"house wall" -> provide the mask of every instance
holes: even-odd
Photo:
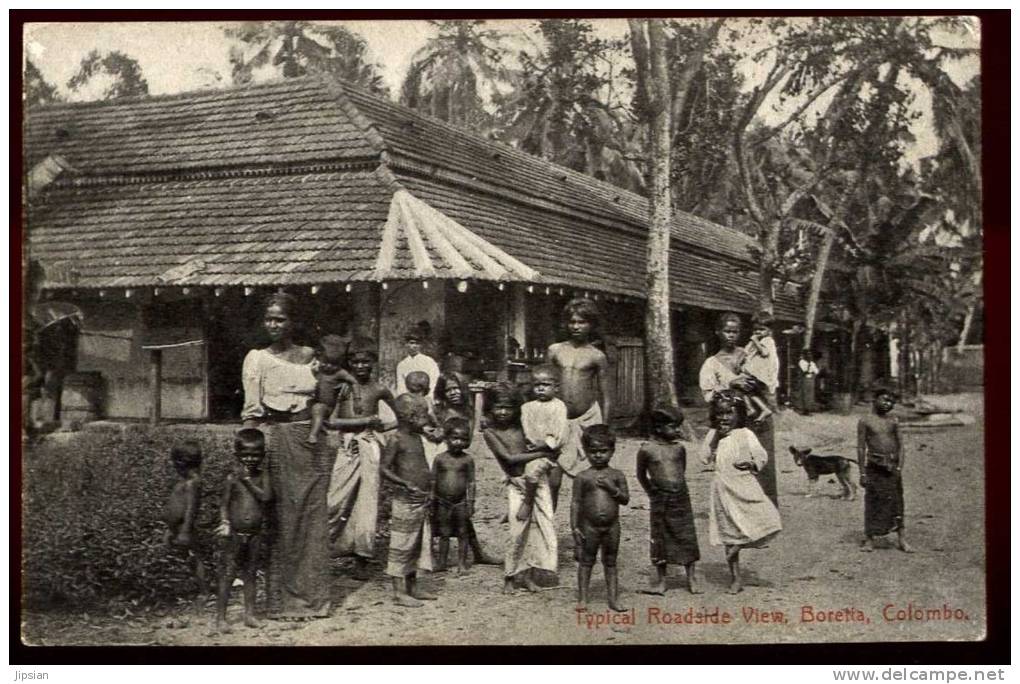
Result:
[[[387,289],[380,291],[378,322],[379,361],[378,372],[380,380],[391,387],[395,387],[395,371],[397,363],[406,355],[404,336],[408,328],[420,321],[427,321],[431,327],[432,339],[424,351],[439,362],[444,350],[439,348],[436,341],[442,340],[445,332],[445,287],[442,281],[430,281],[428,289],[424,289],[420,281],[400,281],[387,283]]]
[[[150,369],[150,353],[142,348],[142,309],[137,303],[104,299],[80,302],[85,320],[79,340],[77,371],[97,371],[102,375],[104,387],[102,417],[142,419],[148,418],[151,410]],[[205,348],[201,345],[163,350],[162,417],[170,419],[204,419],[206,415]]]

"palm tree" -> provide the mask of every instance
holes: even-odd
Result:
[[[298,21],[281,22],[245,22],[238,27],[225,29],[224,34],[240,43],[231,48],[230,59],[233,70],[233,80],[237,85],[254,81],[256,71],[271,65],[286,79],[312,74],[327,74],[339,80],[353,83],[376,93],[385,94],[387,90],[376,64],[369,61],[366,54],[367,44],[363,38],[343,27]]]
[[[643,190],[644,180],[638,161],[643,160],[639,131],[630,119],[625,104],[614,102],[614,79],[613,56],[623,48],[622,41],[609,41],[594,37],[592,25],[586,21],[553,19],[538,21],[538,29],[545,41],[537,55],[521,54],[521,68],[513,72],[513,89],[497,99],[497,116],[500,122],[501,137],[519,148],[560,164],[630,189]]]
[[[483,132],[491,128],[493,119],[486,107],[501,87],[509,83],[509,72],[504,63],[505,51],[501,44],[505,34],[496,30],[483,28],[485,22],[480,20],[465,21],[429,21],[439,32],[415,53],[402,87],[401,100],[406,105],[445,121],[463,123]]]
[[[143,76],[141,68],[137,60],[119,51],[112,51],[102,54],[97,50],[92,50],[80,63],[79,68],[69,80],[67,86],[72,92],[81,93],[84,89],[86,98],[91,96],[86,87],[97,77],[107,76],[109,83],[98,99],[110,100],[125,97],[148,95],[149,90],[148,83]]]

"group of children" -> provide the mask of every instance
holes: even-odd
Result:
[[[579,603],[588,603],[592,568],[600,555],[611,609],[622,612],[617,569],[621,507],[630,502],[626,475],[611,466],[617,440],[608,425],[609,408],[604,386],[605,354],[591,343],[598,321],[593,302],[575,299],[566,306],[563,319],[571,339],[549,347],[550,363],[532,370],[531,401],[524,401],[519,387],[500,382],[486,391],[487,417],[481,433],[506,476],[510,532],[505,561],[504,591],[512,594],[517,586],[538,589],[536,570],[557,571],[555,509],[564,474],[572,480],[570,526],[576,559]],[[421,358],[419,333],[409,334],[409,355],[398,367],[408,372],[396,380],[406,390],[397,396],[371,376],[376,356],[367,342],[340,351],[336,340],[322,339],[319,356],[319,391],[315,399],[309,441],[319,440],[323,427],[389,429],[378,417],[379,403],[387,404],[396,415],[396,429],[384,440],[378,474],[391,486],[390,541],[386,569],[397,605],[415,607],[435,598],[418,584],[419,570],[445,570],[452,537],[459,541],[454,573],[467,571],[469,549],[480,563],[495,563],[480,549],[472,523],[476,502],[476,467],[468,452],[472,439],[472,412],[465,383],[457,373],[441,373],[433,360]],[[723,545],[731,576],[730,593],[743,590],[738,557],[743,548],[763,546],[781,530],[779,512],[754,478],[769,457],[748,425],[748,403],[744,393],[724,390],[711,397],[710,421],[715,433],[704,460],[715,467],[710,491],[709,532],[712,545]],[[653,568],[647,593],[663,594],[668,564],[684,566],[689,592],[701,593],[694,570],[700,554],[686,477],[687,454],[679,439],[684,415],[668,406],[649,412],[651,440],[640,445],[635,476],[650,501],[650,552]],[[231,585],[239,573],[244,584],[244,623],[255,626],[255,581],[264,508],[273,495],[268,470],[261,467],[266,451],[265,435],[256,428],[239,430],[233,446],[240,470],[227,478],[220,502],[221,565],[215,627],[226,630],[225,611]],[[866,504],[867,547],[871,549],[873,537],[897,529],[902,536],[902,445],[894,419],[888,418],[891,394],[877,394],[874,414],[860,422],[862,484],[869,489]],[[193,444],[171,454],[180,477],[165,511],[170,544],[189,549],[197,507],[200,450]],[[756,335],[755,344],[768,347],[768,334]],[[437,538],[438,565],[433,561],[433,538]],[[334,418],[338,397],[345,399]]]

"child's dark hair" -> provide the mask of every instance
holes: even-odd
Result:
[[[685,420],[684,416],[680,410],[671,406],[660,406],[652,410],[647,417],[647,423],[650,431],[655,432],[667,425],[682,425]]]
[[[775,322],[774,317],[768,312],[763,310],[756,313],[752,320],[752,327],[756,328],[759,327],[772,328]]]
[[[361,355],[368,356],[374,363],[378,358],[376,342],[372,338],[361,336],[353,339],[349,345],[347,351],[348,360],[357,355]]]
[[[471,424],[469,420],[460,416],[452,416],[445,421],[443,425],[444,432],[448,434],[454,431],[464,431],[470,438],[471,434]]]
[[[442,405],[446,404],[446,392],[449,386],[455,386],[459,388],[465,405],[469,400],[468,389],[466,384],[456,372],[450,371],[442,373],[438,378],[433,392],[433,396],[437,404]]]
[[[505,404],[509,404],[513,406],[516,414],[519,414],[523,399],[521,392],[515,385],[507,382],[499,382],[487,389],[485,406],[490,410],[494,406],[501,403]]]
[[[876,383],[871,388],[873,399],[877,399],[881,396],[889,396],[894,401],[898,401],[899,397],[897,392],[889,386],[881,383]]]
[[[264,452],[266,444],[265,434],[260,430],[256,428],[244,428],[235,433],[234,444],[234,451],[252,451],[256,450]]]
[[[585,298],[574,298],[565,305],[562,314],[562,319],[564,324],[568,323],[571,317],[575,315],[589,323],[593,334],[599,329],[601,320],[601,313],[598,306],[593,300]]]
[[[561,372],[558,366],[550,364],[542,364],[532,369],[531,374],[533,379],[541,374],[549,376],[558,383],[561,381]]]
[[[320,338],[318,348],[318,356],[322,359],[335,363],[343,363],[347,354],[347,341],[338,335],[332,334],[328,334]]]
[[[428,407],[425,399],[421,397],[408,393],[403,393],[395,399],[395,412],[399,421],[405,422],[417,416],[422,417],[428,414]]]
[[[431,380],[426,372],[422,371],[412,371],[405,376],[404,381],[405,387],[407,387],[409,391],[412,386],[416,388],[423,388],[427,390]]]
[[[719,390],[713,396],[709,408],[709,419],[710,425],[714,428],[718,429],[718,418],[722,411],[732,408],[737,412],[737,427],[745,427],[747,420],[747,409],[741,393],[733,390]]]
[[[171,447],[170,457],[175,466],[179,468],[196,468],[201,465],[203,458],[201,445],[195,440],[186,440]]]
[[[616,444],[616,439],[615,435],[609,426],[604,424],[596,424],[584,428],[582,435],[582,444],[586,449],[598,445],[603,445],[614,449]]]

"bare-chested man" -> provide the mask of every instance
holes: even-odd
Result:
[[[905,540],[902,470],[905,461],[903,444],[897,419],[888,415],[895,403],[895,397],[888,389],[880,388],[875,390],[873,401],[873,413],[861,418],[858,425],[858,462],[861,473],[860,485],[866,489],[865,500],[865,538],[861,550],[868,552],[874,550],[874,538],[896,531],[898,547],[909,554],[912,550]]]
[[[563,322],[569,334],[569,340],[551,345],[548,350],[548,361],[560,369],[559,398],[567,405],[567,417],[571,424],[570,437],[564,445],[558,462],[561,469],[573,478],[587,467],[580,441],[581,432],[587,426],[609,422],[611,415],[610,401],[606,388],[608,360],[605,354],[591,343],[592,336],[598,330],[599,312],[594,302],[584,298],[576,298],[567,303],[563,311]]]

